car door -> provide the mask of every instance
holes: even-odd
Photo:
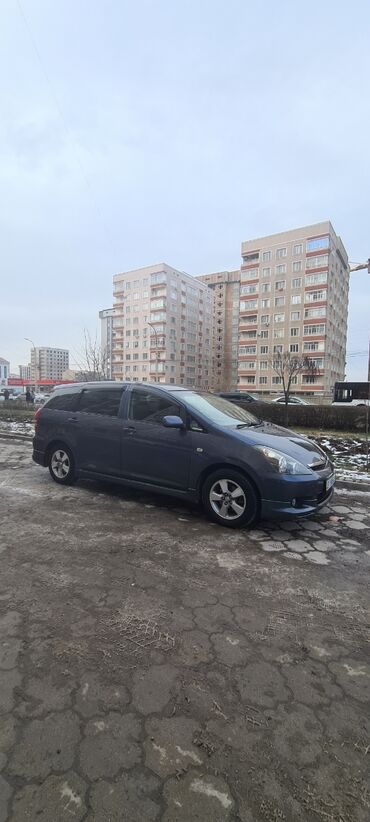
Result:
[[[119,415],[122,397],[125,387],[112,385],[108,386],[92,386],[82,390],[76,412],[71,415],[71,423],[76,427],[76,461],[78,469],[84,470],[93,473],[117,476],[121,476],[121,452],[123,420]]]
[[[188,488],[190,468],[192,435],[187,429],[168,428],[163,425],[163,417],[170,415],[180,416],[186,423],[186,412],[171,395],[156,389],[138,386],[131,388],[128,400],[127,418],[124,425],[124,435],[122,449],[122,471],[127,478],[156,485],[184,490]]]

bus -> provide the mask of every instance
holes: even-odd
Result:
[[[370,406],[370,381],[366,382],[336,382],[334,388],[334,392],[333,405]]]

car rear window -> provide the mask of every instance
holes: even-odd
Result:
[[[86,413],[97,414],[107,416],[117,416],[119,409],[122,395],[124,388],[121,386],[101,389],[92,388],[83,389],[78,406],[78,411]]]
[[[50,398],[45,404],[44,408],[49,409],[66,411],[70,411],[76,408],[78,396],[78,392],[69,392],[65,391],[55,395]]]

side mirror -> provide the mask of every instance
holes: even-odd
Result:
[[[172,415],[167,415],[169,416],[164,416],[162,420],[164,426],[170,428],[174,428],[181,429],[185,427],[183,421],[180,416]]]

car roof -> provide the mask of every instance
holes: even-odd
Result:
[[[118,381],[112,380],[103,380],[101,381],[87,381],[78,383],[76,382],[65,384],[55,386],[53,393],[60,390],[65,390],[79,388],[96,388],[127,387],[127,386],[156,388],[168,392],[177,391],[175,392],[197,391],[191,387],[164,384],[160,383],[146,382]]]

